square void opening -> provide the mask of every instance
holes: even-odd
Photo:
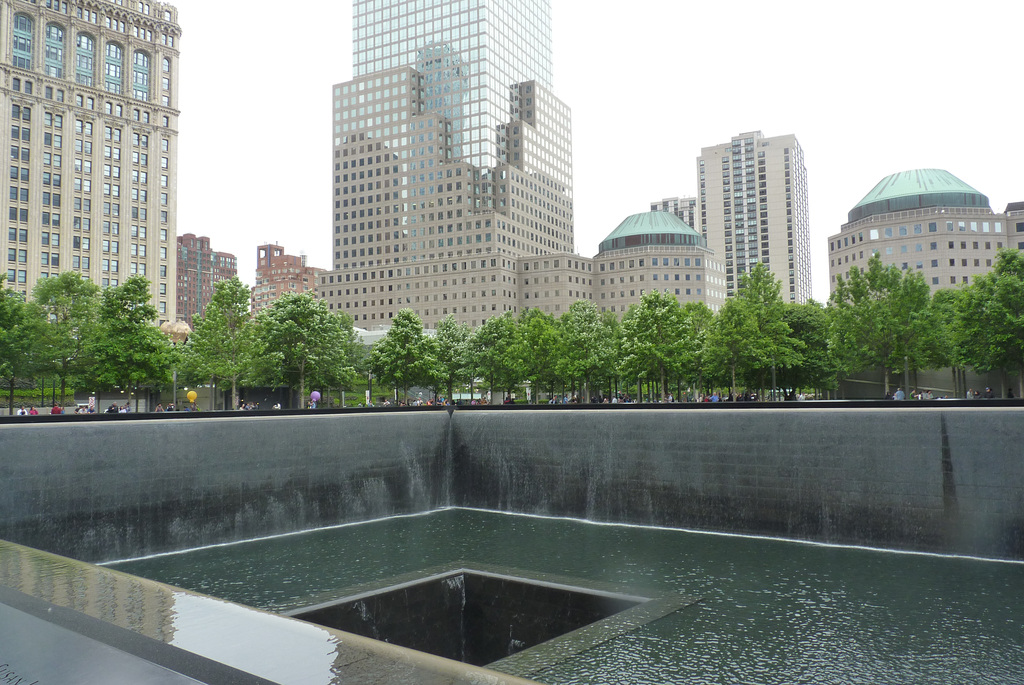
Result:
[[[306,608],[290,611],[288,615],[321,625],[357,634],[478,666],[486,665],[646,602],[646,598],[464,569],[460,569]]]

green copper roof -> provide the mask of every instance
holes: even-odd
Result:
[[[917,169],[892,174],[881,180],[849,213],[849,221],[853,222],[872,215],[938,206],[951,207],[989,207],[988,198],[947,171],[938,169]]]
[[[660,245],[705,245],[705,241],[699,233],[674,214],[662,211],[651,211],[630,216],[623,220],[616,229],[609,234],[599,246],[599,253],[609,250],[653,244]]]

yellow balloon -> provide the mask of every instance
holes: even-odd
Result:
[[[194,391],[190,391],[187,393],[187,397],[190,402],[195,402],[195,401],[197,397],[197,393]]]

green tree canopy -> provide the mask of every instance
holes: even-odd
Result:
[[[350,341],[351,321],[330,312],[325,302],[308,293],[288,293],[260,312],[256,319],[255,350],[259,359],[258,377],[269,383],[283,383],[298,394],[299,406],[305,400],[307,386],[314,385],[326,388],[344,385],[352,382],[354,371],[347,356]]]
[[[783,319],[792,331],[792,336],[802,344],[799,363],[786,363],[781,368],[780,384],[784,387],[792,389],[809,388],[817,391],[835,388],[836,371],[829,344],[830,325],[827,310],[820,304],[812,300],[802,304],[789,303],[785,305],[783,311]]]
[[[959,340],[962,344],[966,361],[978,370],[1003,369],[1018,374],[1018,396],[1024,396],[1024,254],[1016,250],[1004,249],[998,252],[995,265],[989,273],[976,277],[974,283],[967,287],[958,302],[956,322]]]
[[[629,378],[645,377],[658,380],[662,400],[668,397],[670,380],[682,375],[687,358],[687,343],[683,310],[675,296],[655,289],[644,294],[639,302],[630,307],[622,321],[622,332],[620,369],[623,376]]]
[[[684,356],[682,361],[684,372],[697,393],[702,393],[705,388],[705,379],[709,369],[709,342],[715,320],[715,314],[704,302],[689,302],[682,306],[682,341]]]
[[[562,345],[562,357],[559,366],[561,376],[568,381],[583,381],[585,398],[591,392],[593,380],[607,370],[615,367],[615,354],[614,339],[609,329],[605,326],[595,303],[589,300],[576,300],[558,320],[558,324]]]
[[[780,295],[781,283],[763,263],[758,263],[746,274],[741,277],[741,288],[737,297],[747,309],[752,319],[753,334],[749,342],[748,358],[750,366],[748,380],[759,388],[777,388],[777,368],[799,365],[803,343],[792,336],[792,331],[784,317],[785,307]]]
[[[224,379],[231,383],[232,398],[231,407],[237,407],[239,402],[239,384],[243,377],[252,372],[254,368],[253,352],[256,346],[254,339],[256,328],[250,312],[250,290],[238,278],[218,281],[214,286],[214,292],[203,316],[195,320],[195,328],[184,349],[183,357],[186,365],[198,377],[206,379]]]
[[[105,289],[102,294],[99,321],[99,334],[93,342],[92,353],[96,360],[95,380],[101,387],[134,390],[138,409],[138,390],[141,386],[167,382],[170,378],[170,363],[172,352],[169,341],[153,323],[157,316],[156,308],[150,302],[149,280],[142,276],[131,276],[121,285]]]
[[[866,272],[856,267],[850,270],[847,278],[837,276],[837,285],[830,301],[834,309],[832,320],[832,340],[835,357],[842,370],[847,373],[882,367],[884,375],[884,390],[889,393],[891,370],[908,366],[914,369],[928,367],[934,335],[939,324],[930,306],[930,289],[919,272],[901,272],[895,265],[883,266],[877,253],[870,258]]]
[[[406,308],[400,310],[394,318],[387,334],[374,345],[370,354],[370,367],[375,377],[392,388],[401,389],[403,397],[407,397],[410,388],[418,386],[426,387],[431,385],[438,371],[438,367],[434,357],[434,348],[424,332],[422,321],[411,309]]]
[[[43,319],[25,302],[22,295],[5,287],[6,273],[0,276],[0,378],[4,383],[8,391],[8,414],[14,414],[14,394],[19,381],[26,382],[40,366],[40,355]]]
[[[474,332],[470,342],[471,356],[475,372],[486,381],[491,393],[496,387],[510,394],[525,376],[524,351],[518,325],[512,312],[507,312],[490,318]]]
[[[58,276],[39,280],[33,290],[33,300],[41,318],[49,324],[40,329],[41,358],[45,361],[44,372],[56,376],[60,382],[61,403],[65,403],[68,380],[74,381],[87,376],[94,361],[89,355],[90,347],[97,334],[99,322],[100,288],[95,284],[77,272],[66,271]]]
[[[471,367],[469,343],[472,334],[468,325],[456,322],[454,315],[450,314],[438,323],[435,336],[428,339],[431,344],[434,363],[434,375],[436,383],[445,390],[446,397],[452,401],[455,386],[469,381]]]
[[[546,387],[553,391],[557,378],[557,365],[561,347],[559,329],[553,316],[536,308],[530,308],[520,314],[518,324],[522,345],[528,353],[523,356],[524,368],[524,379],[529,380],[533,388],[531,400],[535,403],[538,401],[541,389]]]

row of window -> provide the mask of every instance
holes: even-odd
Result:
[[[117,94],[124,92],[124,48],[116,42],[107,42],[101,62],[97,65],[96,40],[88,33],[79,33],[76,39],[73,60],[76,83],[91,87],[101,87],[96,78],[96,67],[100,67],[102,87],[109,92]],[[65,78],[65,29],[58,24],[50,23],[45,26],[43,52],[43,68],[46,75],[56,78]],[[34,60],[34,26],[31,18],[19,13],[15,18],[13,29],[13,66],[24,69],[32,69]],[[130,91],[134,98],[144,101],[150,100],[150,54],[137,49],[133,54],[129,73]],[[163,77],[161,82],[162,104],[166,106],[170,104],[170,83],[171,59],[164,57],[162,62]]]

